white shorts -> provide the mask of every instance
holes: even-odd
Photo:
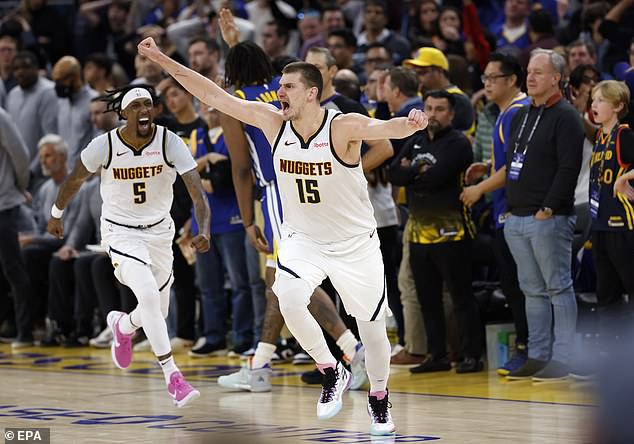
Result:
[[[386,285],[383,263],[378,235],[375,231],[333,244],[320,244],[299,233],[283,234],[278,250],[278,266],[276,272],[276,282],[272,288],[275,293],[279,281],[277,277],[281,272],[288,276],[302,279],[309,284],[312,292],[328,276],[339,294],[348,314],[362,321],[372,321],[383,317],[387,308]]]
[[[150,228],[144,229],[129,228],[120,226],[107,221],[102,218],[101,223],[102,244],[109,255],[113,264],[115,277],[124,285],[130,284],[123,281],[118,271],[127,263],[134,262],[149,266],[160,290],[168,286],[172,279],[173,254],[172,249],[175,228],[172,219],[168,216],[160,223]]]

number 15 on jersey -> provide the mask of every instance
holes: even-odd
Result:
[[[299,197],[299,202],[304,203],[316,204],[321,202],[320,196],[318,188],[318,181],[314,179],[305,179],[297,178],[296,181]]]

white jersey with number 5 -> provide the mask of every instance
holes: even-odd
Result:
[[[331,133],[331,123],[340,113],[334,110],[325,110],[324,118],[318,130],[306,143],[294,129],[291,121],[284,121],[273,147],[273,160],[284,213],[283,229],[286,234],[294,232],[306,234],[313,241],[321,243],[333,243],[371,232],[377,227],[368,193],[367,182],[360,163],[353,165],[347,164],[338,157],[334,148]]]
[[[95,172],[101,167],[101,195],[103,200],[102,219],[129,226],[141,226],[154,224],[169,216],[173,198],[173,185],[177,173],[182,174],[196,168],[196,164],[189,150],[179,136],[161,126],[155,125],[151,140],[138,151],[124,141],[118,128],[93,139],[81,153],[81,160],[88,171]]]

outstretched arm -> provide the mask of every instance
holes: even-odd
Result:
[[[277,108],[272,105],[253,101],[245,101],[229,94],[211,80],[173,60],[159,49],[152,38],[148,37],[138,44],[138,52],[160,66],[193,95],[206,104],[241,121],[261,128],[267,137],[273,141],[282,122],[282,118]]]
[[[210,220],[211,216],[208,201],[204,192],[199,174],[196,168],[193,169],[181,175],[181,176],[192,199],[195,213],[196,221],[198,222],[199,234],[192,239],[191,244],[198,252],[204,252],[208,251],[210,244]]]
[[[79,190],[82,184],[92,173],[88,171],[80,158],[78,158],[74,168],[70,175],[65,180],[60,187],[55,203],[56,208],[63,211],[74,196]],[[49,220],[47,230],[49,233],[59,238],[63,238],[64,234],[61,213],[58,217],[52,215]]]
[[[418,131],[427,128],[428,118],[423,111],[416,109],[412,109],[407,118],[403,117],[395,118],[386,121],[382,120],[374,119],[355,113],[345,114],[332,123],[338,125],[338,131],[342,131],[342,136],[349,141],[393,139],[400,139],[408,137]]]

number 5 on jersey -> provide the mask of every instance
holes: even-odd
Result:
[[[142,204],[146,202],[146,183],[144,182],[135,182],[137,183],[133,183],[133,187],[134,201],[135,204]]]
[[[299,197],[300,203],[308,203],[315,204],[321,202],[320,196],[318,188],[318,181],[314,179],[305,179],[297,178],[296,181]]]

